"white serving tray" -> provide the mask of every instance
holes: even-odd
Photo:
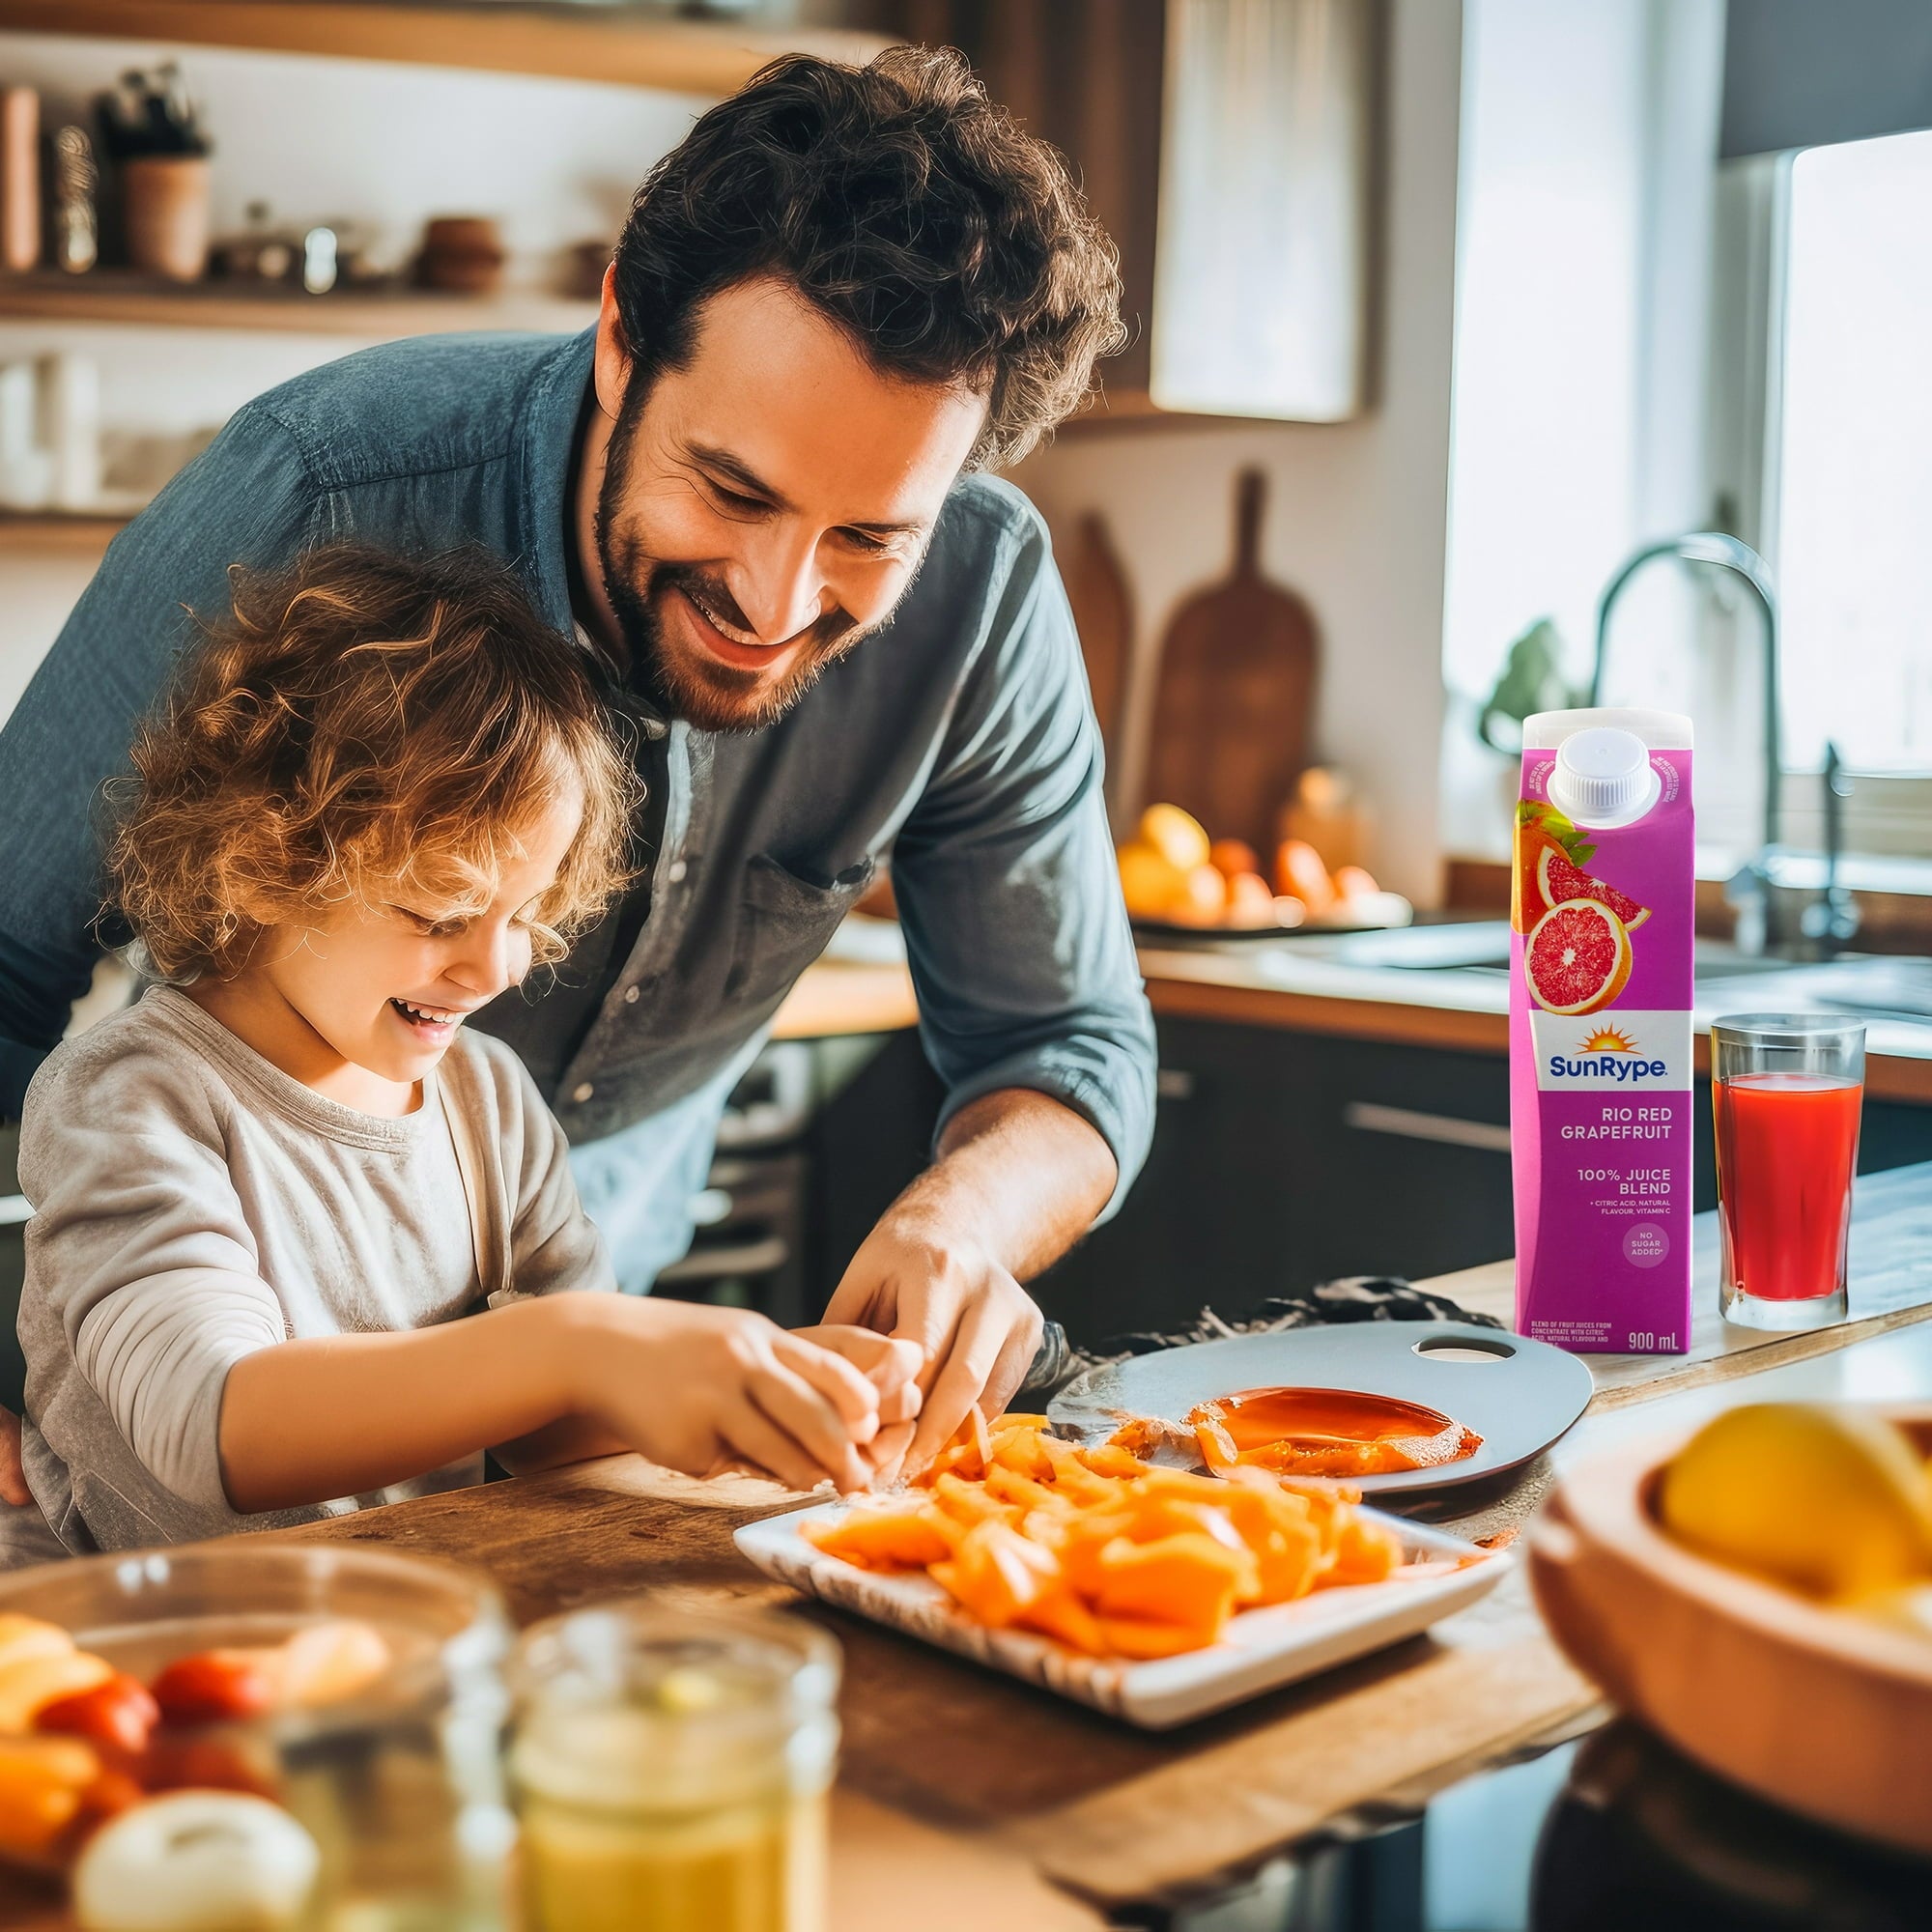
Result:
[[[1394,1529],[1410,1556],[1482,1559],[1445,1574],[1319,1591],[1294,1603],[1249,1610],[1233,1617],[1219,1642],[1201,1651],[1146,1662],[1095,1660],[1031,1631],[993,1631],[962,1612],[941,1587],[921,1572],[875,1573],[822,1552],[799,1534],[802,1522],[842,1516],[848,1505],[831,1501],[746,1525],[734,1533],[738,1548],[764,1573],[837,1605],[1146,1728],[1167,1729],[1409,1637],[1488,1594],[1511,1566],[1511,1553],[1488,1551],[1445,1533],[1374,1511],[1363,1513]]]

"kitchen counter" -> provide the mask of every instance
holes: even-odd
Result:
[[[520,1622],[609,1596],[644,1591],[685,1606],[735,1601],[801,1608],[836,1633],[844,1651],[843,1755],[833,1813],[833,1923],[841,1932],[980,1932],[993,1924],[1099,1932],[1105,1911],[1151,1912],[1225,1886],[1301,1840],[1403,1811],[1480,1769],[1589,1729],[1605,1715],[1595,1689],[1572,1669],[1544,1632],[1520,1574],[1427,1635],[1173,1733],[1146,1734],[866,1622],[809,1603],[752,1569],[730,1542],[738,1524],[794,1504],[773,1486],[737,1478],[700,1484],[622,1456],[566,1470],[409,1502],[275,1535],[392,1548],[469,1564],[493,1576]],[[1457,1499],[1435,1519],[1472,1535],[1520,1524],[1560,1466],[1605,1443],[1702,1419],[1749,1381],[1753,1395],[1932,1398],[1932,1162],[1861,1180],[1854,1209],[1852,1321],[1800,1336],[1729,1329],[1717,1320],[1714,1216],[1698,1217],[1693,1348],[1683,1357],[1589,1357],[1599,1389],[1581,1424],[1547,1457],[1480,1497]],[[1425,1284],[1507,1320],[1512,1267],[1503,1262]],[[51,1932],[66,1921],[0,1876],[0,1918]]]
[[[1097,1924],[1087,1909],[1174,1898],[1214,1884],[1362,1807],[1408,1802],[1477,1767],[1596,1720],[1600,1700],[1546,1635],[1520,1576],[1427,1636],[1168,1735],[1145,1734],[860,1620],[810,1605],[845,1648],[844,1746],[834,1852],[841,1932],[904,1923],[914,1908],[922,1928]],[[791,1503],[765,1484],[690,1482],[628,1457],[361,1514],[288,1534],[303,1539],[381,1544],[470,1563],[494,1575],[521,1620],[605,1596],[647,1588],[686,1604],[733,1599],[808,1606],[738,1557],[729,1537],[739,1523]],[[1853,1244],[1853,1321],[1807,1336],[1731,1330],[1716,1320],[1714,1216],[1698,1217],[1697,1322],[1688,1356],[1593,1358],[1600,1388],[1580,1431],[1632,1431],[1660,1398],[1714,1406],[1744,1378],[1798,1376],[1840,1350],[1895,1349],[1932,1311],[1932,1163],[1865,1179],[1858,1189]],[[1548,1480],[1548,1458],[1497,1493],[1464,1501],[1437,1520],[1480,1534],[1522,1520]],[[1510,1271],[1505,1264],[1427,1284],[1506,1316]],[[887,1841],[917,1878],[878,1912],[855,1909]],[[1058,1888],[1009,1911],[992,1906],[1044,1881]]]
[[[1508,946],[1502,922],[1479,921],[1381,933],[1299,936],[1191,946],[1142,945],[1138,957],[1155,1014],[1500,1055],[1507,1053],[1508,979],[1484,961]],[[780,1037],[895,1031],[917,1023],[917,1003],[889,922],[869,921],[849,953],[838,938],[824,959],[808,970],[780,1012],[775,1031]],[[1701,948],[1694,1018],[1697,1070],[1708,1073],[1708,1025],[1721,1013],[1831,1005],[1834,981],[1850,971],[1889,970],[1904,963],[1878,959],[1812,965],[1745,959],[1718,948]],[[1918,1022],[1867,1013],[1867,1093],[1875,1098],[1932,1105],[1932,1020]],[[1424,963],[1433,945],[1442,963]]]

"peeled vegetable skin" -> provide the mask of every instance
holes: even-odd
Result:
[[[1833,1599],[1865,1595],[1932,1576],[1932,1507],[1925,1471],[1899,1431],[1881,1417],[1854,1406],[1797,1404],[1746,1405],[1719,1415],[1690,1440],[1663,1471],[1657,1501],[1661,1521],[1675,1538],[1707,1555],[1817,1597]]]

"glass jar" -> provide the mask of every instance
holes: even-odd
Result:
[[[498,1597],[487,1580],[453,1566],[383,1552],[238,1540],[45,1565],[0,1579],[0,1612],[17,1611],[64,1626],[80,1646],[148,1683],[175,1660],[217,1648],[276,1645],[303,1627],[343,1619],[367,1623],[385,1640],[390,1661],[378,1678],[337,1702],[250,1719],[195,1726],[182,1735],[195,1770],[184,1781],[252,1789],[283,1805],[307,1829],[321,1850],[320,1874],[301,1924],[306,1932],[497,1932],[507,1923],[508,1875],[516,1830],[501,1788],[500,1744],[509,1702],[501,1679],[511,1633]]]
[[[838,1652],[831,1637],[801,1620],[762,1611],[668,1611],[639,1601],[587,1608],[533,1626],[523,1638],[511,1675],[517,1714],[510,1773],[521,1823],[527,1932],[822,1932],[826,1921],[827,1800],[838,1746]]]

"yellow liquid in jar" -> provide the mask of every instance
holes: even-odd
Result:
[[[522,1810],[525,1892],[530,1932],[825,1932],[827,1802],[823,1793],[796,1798],[777,1793],[764,1800],[682,1815],[589,1806],[559,1802],[526,1789]]]

